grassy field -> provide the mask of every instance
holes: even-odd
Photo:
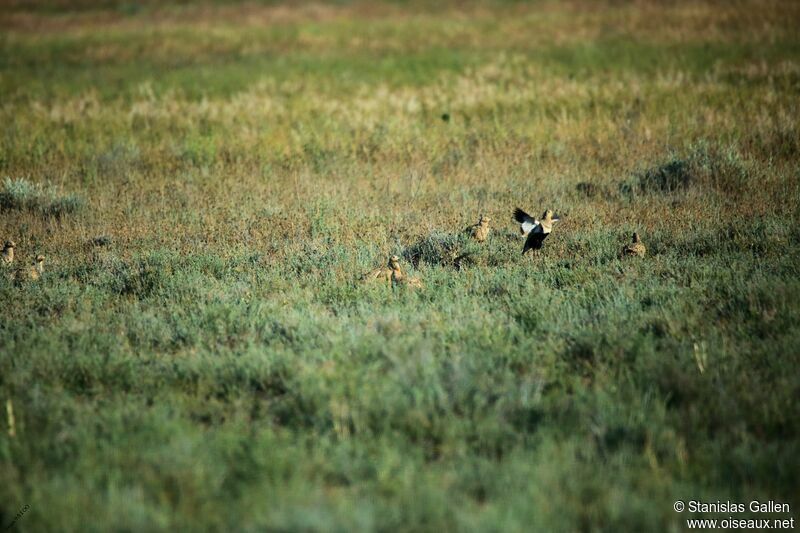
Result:
[[[45,276],[33,283],[0,278],[0,527],[16,531],[620,531],[684,531],[687,514],[673,511],[674,500],[786,502],[800,519],[800,3],[792,1],[450,3],[176,4],[42,1],[6,3],[0,14],[0,239],[16,241],[18,265],[45,254]],[[537,214],[550,207],[563,217],[541,252],[525,256],[511,213],[516,205]],[[420,290],[359,282],[360,275],[384,264],[392,253],[426,285]],[[484,212],[492,217],[492,234],[482,246],[458,236]],[[622,260],[618,254],[637,230],[650,251],[646,258]],[[472,254],[457,268],[450,259],[457,251]]]

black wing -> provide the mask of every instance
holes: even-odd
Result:
[[[531,231],[528,235],[522,253],[525,254],[528,250],[532,249],[537,250],[542,248],[543,242],[549,234],[539,231]]]
[[[520,229],[523,236],[527,235],[530,232],[535,229],[539,222],[521,209],[516,208],[514,213],[514,217],[516,221],[520,223]]]
[[[532,222],[535,220],[524,211],[519,208],[515,208],[514,214],[514,218],[517,222],[521,224],[527,222]]]

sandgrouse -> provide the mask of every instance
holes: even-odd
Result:
[[[14,260],[14,251],[16,246],[13,241],[10,240],[5,242],[2,252],[0,263],[5,267],[10,267]]]
[[[474,239],[478,242],[485,242],[490,232],[489,223],[491,218],[482,214],[479,219],[478,223],[467,227],[465,231]]]
[[[399,264],[399,259],[396,255],[392,255],[387,264],[366,274],[362,277],[362,281],[367,282],[379,281],[390,285],[392,281],[393,264]]]
[[[419,278],[409,277],[403,273],[399,263],[399,258],[396,256],[392,256],[389,263],[392,271],[391,278],[394,286],[404,286],[412,288],[421,288],[423,285]]]
[[[624,247],[622,251],[622,256],[631,256],[644,257],[646,254],[646,248],[643,242],[642,242],[638,233],[634,232],[632,236],[632,242]]]
[[[552,210],[548,209],[542,214],[542,220],[535,219],[519,208],[516,208],[514,212],[514,218],[520,225],[520,229],[523,236],[527,236],[522,253],[524,254],[531,249],[537,250],[542,248],[543,242],[551,232],[553,227],[553,223],[561,220],[554,215]]]

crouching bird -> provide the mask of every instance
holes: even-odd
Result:
[[[391,257],[389,265],[392,271],[391,277],[393,286],[403,286],[411,288],[422,288],[423,284],[419,278],[409,277],[403,273],[399,263],[399,259],[396,255]]]
[[[399,259],[396,255],[392,255],[385,266],[376,269],[362,276],[362,281],[366,283],[373,282],[380,282],[382,283],[391,284],[392,280],[393,264],[399,264]]]
[[[622,251],[622,256],[629,256],[644,257],[646,254],[646,248],[643,242],[642,242],[638,233],[634,232],[632,236],[632,242],[624,247]]]
[[[524,254],[531,249],[537,250],[542,248],[544,240],[551,233],[554,223],[561,219],[554,215],[553,210],[547,209],[543,214],[541,220],[537,220],[519,208],[516,208],[514,212],[514,218],[520,225],[520,229],[523,236],[527,236],[522,253]]]
[[[14,251],[16,246],[14,242],[10,240],[6,241],[2,250],[2,254],[0,257],[0,263],[4,267],[10,267],[14,260]]]
[[[490,231],[489,224],[491,218],[482,214],[479,219],[478,223],[470,226],[465,229],[465,232],[472,238],[478,242],[485,242]]]

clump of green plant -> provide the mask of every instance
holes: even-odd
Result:
[[[453,234],[436,231],[422,237],[406,250],[402,255],[416,267],[421,263],[454,268],[459,268],[474,263],[476,250],[475,251],[464,234]]]
[[[740,197],[746,193],[749,183],[753,176],[750,167],[738,151],[733,148],[711,150],[704,148],[694,156],[694,163],[696,171],[706,185],[722,193],[732,197]]]
[[[619,190],[624,194],[641,193],[670,193],[688,189],[696,185],[705,186],[729,194],[742,194],[750,177],[748,169],[738,152],[732,149],[726,150],[701,145],[693,148],[686,156],[674,156],[663,162],[634,174],[633,179],[622,183]]]
[[[696,178],[691,159],[674,158],[664,163],[648,169],[639,175],[639,187],[641,191],[671,192],[682,189],[688,188]]]
[[[13,179],[6,177],[0,192],[0,210],[21,210],[39,213],[44,216],[59,218],[78,211],[84,207],[85,203],[80,196],[73,194],[62,195],[54,186],[34,183],[24,178]]]

